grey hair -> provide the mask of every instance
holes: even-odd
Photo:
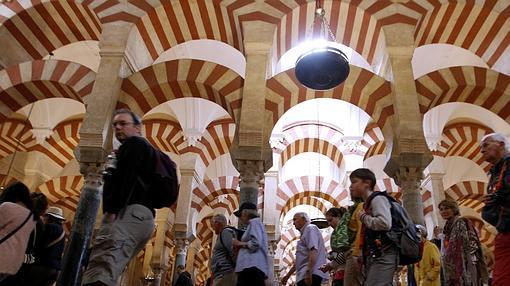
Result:
[[[215,215],[214,215],[212,219],[213,223],[216,222],[220,223],[224,225],[227,225],[227,221],[226,217],[222,214],[217,214]]]
[[[420,233],[421,237],[426,238],[428,235],[427,229],[422,225],[416,225],[416,227]]]
[[[506,136],[501,133],[495,132],[496,133],[491,133],[486,135],[481,139],[481,143],[489,139],[493,141],[504,143],[505,150],[507,153],[510,149],[510,143],[507,138]]]
[[[250,219],[260,217],[260,215],[257,210],[251,209],[245,209],[241,211],[243,212],[242,213],[246,214]]]
[[[307,213],[303,212],[298,212],[294,215],[297,216],[304,218],[307,223],[310,223],[311,222],[310,218]]]

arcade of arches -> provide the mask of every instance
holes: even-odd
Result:
[[[290,221],[295,211],[305,211],[318,218],[328,207],[349,205],[348,173],[362,166],[372,169],[378,177],[377,189],[385,189],[403,202],[415,221],[426,225],[429,230],[443,223],[436,206],[444,197],[458,200],[462,213],[474,222],[489,256],[496,231],[480,218],[481,198],[486,191],[488,164],[482,161],[477,144],[483,135],[494,131],[510,135],[510,2],[506,0],[322,0],[327,18],[337,42],[350,54],[350,77],[341,85],[329,91],[313,91],[302,86],[295,79],[292,52],[306,41],[313,18],[315,0],[174,0],[170,1],[66,0],[4,0],[0,5],[0,177],[3,185],[16,179],[47,195],[51,203],[63,208],[70,231],[84,185],[100,186],[104,156],[119,143],[112,140],[110,124],[112,111],[125,106],[143,117],[143,133],[153,145],[168,153],[178,163],[181,182],[179,199],[174,208],[158,210],[154,238],[130,265],[122,281],[140,281],[144,277],[162,273],[161,285],[169,285],[176,258],[183,259],[198,286],[210,275],[208,265],[215,236],[209,220],[214,213],[222,213],[237,225],[233,212],[241,201],[257,202],[271,242],[276,277],[284,274],[292,263],[297,233]],[[331,232],[324,231],[326,242]]]

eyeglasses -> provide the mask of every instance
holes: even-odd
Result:
[[[134,124],[134,122],[116,121],[118,122],[113,122],[112,125],[113,127],[117,127],[117,125],[120,125],[118,126],[123,127],[130,124]]]

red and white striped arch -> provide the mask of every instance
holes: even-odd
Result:
[[[339,167],[342,165],[343,155],[339,148],[329,142],[315,138],[304,138],[299,140],[295,141],[290,144],[282,151],[282,155],[280,158],[280,169],[284,166],[286,162],[292,158],[292,157],[302,153],[309,152],[319,153],[329,158]]]
[[[365,111],[379,126],[383,127],[387,121],[394,113],[391,97],[391,90],[390,83],[378,76],[366,70],[355,66],[351,66],[350,74],[346,81],[341,85],[331,90],[325,91],[316,91],[303,87],[296,78],[293,69],[288,70],[279,74],[268,80],[266,84],[267,88],[265,107],[270,113],[274,124],[287,111],[294,106],[306,100],[318,98],[330,98],[343,100],[357,106]]]
[[[438,150],[433,152],[433,154],[444,157],[453,156],[460,156],[471,160],[477,164],[486,172],[490,169],[489,163],[484,161],[479,147],[479,143],[483,136],[492,132],[494,132],[489,128],[480,124],[464,122],[466,123],[457,123],[446,126],[443,132],[441,141],[438,147]]]
[[[27,62],[12,66],[0,71],[0,119],[7,118],[14,112],[31,103],[44,99],[55,97],[59,97],[68,98],[83,102],[83,98],[91,93],[95,78],[95,72],[79,64],[66,61],[56,60],[35,60],[37,61]]]
[[[146,1],[132,1],[130,4],[140,10],[143,10],[144,14],[135,21],[135,27],[131,33],[132,41],[139,41],[143,43],[144,51],[154,62],[162,53],[181,43],[188,41],[202,39],[207,39],[220,41],[230,45],[239,50],[242,50],[242,43],[240,27],[233,13],[234,10],[249,3],[245,1],[245,4],[235,3],[225,5],[219,1],[207,1],[203,0],[195,1],[180,1],[157,2],[156,6]]]
[[[416,80],[416,86],[419,97],[419,103],[420,111],[424,114],[432,108],[445,103],[454,102],[462,102],[469,103],[480,106],[489,110],[498,115],[505,120],[510,120],[510,76],[491,70],[479,67],[464,66],[447,68],[432,72]]]
[[[190,152],[191,153],[197,153],[206,167],[212,162],[222,155],[229,153],[229,150],[235,134],[235,124],[230,120],[219,120],[211,123],[206,129],[200,140],[193,146],[187,146],[179,151],[181,154]]]
[[[445,43],[455,45],[471,51],[475,54],[483,59],[491,67],[503,60],[505,51],[507,51],[510,44],[510,38],[507,33],[510,29],[510,21],[507,14],[510,13],[510,3],[503,4],[505,1],[448,1],[420,0],[418,1],[410,1],[413,3],[404,4],[423,15],[416,29],[415,36],[417,46],[435,43]]]
[[[180,150],[184,149],[186,145],[182,136],[182,130],[178,122],[173,121],[164,119],[152,119],[148,120],[143,120],[143,129],[144,135],[151,144],[156,147],[162,151],[171,153],[180,154]]]
[[[203,248],[210,249],[212,248],[213,234],[212,220],[212,216],[207,216],[202,219],[198,224],[197,222],[197,237],[200,241]]]
[[[292,124],[283,128],[282,132],[285,136],[285,140],[279,148],[283,149],[274,149],[274,152],[278,154],[282,153],[285,148],[297,141],[301,141],[305,139],[314,140],[324,141],[332,144],[334,148],[340,149],[342,145],[342,138],[343,134],[341,130],[336,127],[326,123],[318,122],[303,121],[301,122],[295,122]]]
[[[495,239],[496,235],[486,229],[487,224],[482,220],[477,218],[472,217],[468,217],[468,219],[472,222],[474,226],[477,230],[479,235],[480,242],[489,248],[489,250],[494,251],[495,245]]]
[[[239,205],[239,177],[227,176],[223,176],[214,179],[208,180],[193,190],[193,194],[192,198],[191,207],[195,209],[199,214],[204,206],[217,207],[222,207],[222,206],[228,210],[231,215]],[[225,197],[223,202],[218,201],[218,197],[224,195]],[[225,206],[221,205],[222,202]]]
[[[224,66],[200,60],[181,59],[165,62],[148,67],[124,79],[121,88],[121,95],[119,99],[118,107],[126,107],[139,114],[144,114],[159,105],[170,100],[179,98],[190,97],[202,98],[213,102],[224,108],[231,116],[235,120],[240,109],[241,105],[241,93],[244,80],[235,72]]]
[[[62,168],[73,159],[75,158],[74,153],[74,149],[78,146],[79,140],[79,130],[83,119],[75,119],[73,120],[65,121],[56,126],[52,135],[43,142],[43,144],[34,146],[28,151],[37,151],[46,155]]]
[[[365,129],[365,131],[361,145],[367,148],[364,156],[364,160],[365,160],[373,156],[385,154],[386,144],[384,141],[384,137],[381,129],[374,123],[370,123]]]
[[[39,60],[58,48],[71,43],[87,40],[98,40],[101,33],[101,26],[98,19],[93,11],[80,1],[48,0],[5,1],[0,6],[0,38],[5,48],[0,55],[0,61],[7,66],[23,62],[29,59]]]
[[[30,122],[28,121],[16,119],[9,119],[0,124],[0,159],[4,158],[14,153],[15,151],[20,152],[27,152],[33,148],[37,144],[35,139],[32,135],[31,130],[32,128]]]
[[[483,197],[486,193],[487,184],[485,182],[469,181],[463,181],[465,182],[460,182],[448,188],[445,192],[445,196],[459,202],[459,205],[468,207],[474,210],[478,213],[480,213],[483,206]]]
[[[39,186],[36,190],[46,195],[51,205],[58,205],[64,208],[68,213],[74,214],[76,211],[80,193],[84,183],[83,176],[65,176],[52,179]]]
[[[280,217],[283,219],[290,210],[295,207],[301,205],[308,205],[316,207],[316,208],[324,214],[326,213],[328,209],[327,208],[323,200],[314,196],[305,196],[304,193],[300,193],[289,199],[282,209]],[[339,207],[340,205],[341,204],[337,203],[332,205],[336,206],[334,207]]]
[[[291,205],[293,200],[298,200],[305,197],[317,197],[325,200],[336,206],[347,203],[348,195],[347,191],[341,187],[340,183],[328,178],[317,176],[304,176],[293,178],[279,184],[277,191],[277,203],[276,207],[280,212],[290,200]]]
[[[182,129],[179,123],[174,121],[163,119],[151,119],[143,121],[145,135],[149,142],[163,151],[179,154],[192,153],[196,153],[206,167],[212,162],[220,156],[228,153],[235,133],[235,124],[230,120],[219,120],[211,122],[198,142],[193,146],[188,146],[183,136]]]
[[[280,239],[276,248],[282,251],[293,241],[299,238],[301,236],[300,235],[299,231],[294,228],[296,227],[290,227],[288,230],[282,233]]]

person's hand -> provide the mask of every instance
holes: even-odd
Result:
[[[486,205],[490,205],[495,203],[494,196],[493,194],[488,194],[484,196],[483,197],[483,201]]]
[[[305,280],[305,284],[309,286],[312,286],[312,281],[313,283],[312,277],[312,273],[309,269],[306,273]]]
[[[235,247],[240,248],[244,246],[245,244],[245,242],[242,242],[236,239],[233,239],[232,241],[232,245]]]
[[[331,271],[333,269],[329,264],[325,264],[319,268],[321,271],[325,273]]]
[[[442,232],[442,228],[436,225],[433,230],[433,234],[434,238],[437,238]]]

